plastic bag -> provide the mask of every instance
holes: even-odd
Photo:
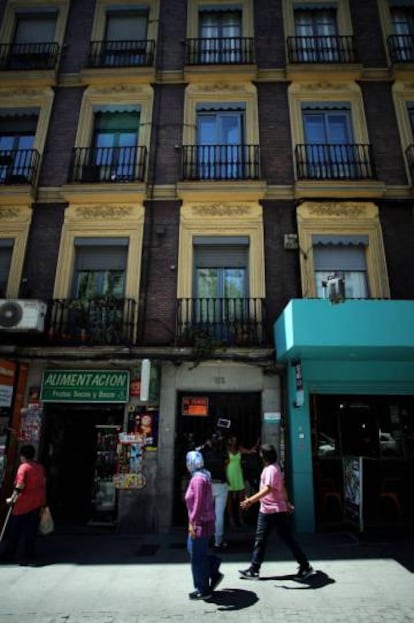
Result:
[[[54,521],[49,507],[47,505],[41,509],[39,527],[39,533],[43,535],[50,534],[54,529]]]

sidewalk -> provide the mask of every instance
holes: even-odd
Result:
[[[77,534],[54,534],[41,539],[39,549],[44,565],[35,569],[16,565],[0,565],[0,623],[146,623],[200,621],[216,622],[293,623],[399,623],[414,622],[414,537],[386,538],[362,542],[350,533],[297,536],[317,572],[304,583],[293,580],[296,564],[275,536],[271,542],[267,558],[262,567],[260,582],[239,579],[238,570],[247,566],[254,532],[232,534],[229,551],[222,556],[224,580],[210,601],[191,602],[187,595],[193,589],[183,530],[173,530],[169,535],[121,535],[83,531]]]

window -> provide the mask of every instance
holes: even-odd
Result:
[[[336,7],[307,8],[305,4],[304,6],[298,6],[294,8],[294,18],[298,60],[301,62],[335,62],[340,61],[337,34]]]
[[[0,110],[0,183],[11,183],[21,181],[29,181],[33,172],[34,156],[33,148],[38,120],[38,112],[34,109],[27,109],[19,112],[10,114],[10,112]]]
[[[349,299],[356,298],[365,298],[369,296],[366,259],[366,246],[368,242],[368,236],[338,236],[324,235],[312,237],[313,243],[313,253],[315,276],[315,286],[317,298],[325,298],[324,284],[329,276],[335,274],[344,278],[345,286],[345,297]]]
[[[57,48],[55,43],[55,36],[57,16],[57,9],[40,9],[32,12],[17,12],[15,18],[15,28],[12,47],[8,65],[10,69],[45,69],[53,67],[57,58]]]
[[[315,178],[348,178],[353,177],[357,174],[355,170],[356,156],[353,140],[351,121],[350,108],[348,104],[338,102],[330,105],[308,104],[302,106],[307,171],[307,176]]]
[[[337,272],[344,274],[346,289],[346,296],[350,298],[390,298],[388,276],[380,221],[377,206],[371,202],[323,201],[304,201],[297,209],[298,234],[299,236],[302,291],[304,297],[322,297],[324,293],[321,284],[327,275]]]
[[[222,339],[230,337],[235,332],[237,322],[247,321],[248,259],[249,241],[247,237],[195,237],[193,241],[194,247],[193,253],[194,261],[194,289],[195,295],[193,315],[199,325],[213,335]]]
[[[405,62],[414,60],[414,7],[404,6],[404,2],[394,2],[391,7],[391,17],[393,36],[393,45],[395,57],[396,58],[393,60]]]
[[[101,297],[116,298],[123,298],[125,289],[125,279],[128,249],[128,239],[124,238],[105,239],[75,238],[75,267],[72,290],[74,298],[88,300]]]
[[[138,148],[138,140],[140,120],[140,112],[138,108],[129,106],[121,108],[111,107],[103,108],[94,112],[92,142],[91,149],[87,151],[89,157],[83,166],[82,175],[82,181],[130,181],[136,179],[136,172]]]
[[[242,105],[219,108],[211,105],[203,105],[199,104],[197,112],[197,143],[199,147],[198,160],[199,178],[204,179],[237,179],[243,176],[243,166],[244,156],[243,152],[244,134],[244,109]]]
[[[221,11],[204,9],[200,11],[199,18],[200,58],[200,63],[235,63],[240,62],[241,58],[242,14],[240,10],[223,10]]]
[[[148,13],[148,9],[136,9],[132,8],[126,9],[119,9],[107,8],[106,14],[105,35],[104,37],[105,41],[101,63],[105,66],[129,66],[142,65],[146,64]]]
[[[0,239],[0,297],[6,297],[7,287],[9,276],[10,267],[14,244],[14,239]]]

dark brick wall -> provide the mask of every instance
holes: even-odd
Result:
[[[262,177],[272,184],[291,184],[293,177],[293,168],[292,149],[287,91],[287,83],[257,83],[259,118],[259,128],[262,171]]]
[[[264,246],[265,252],[266,300],[268,336],[272,337],[272,326],[290,299],[301,297],[299,255],[298,251],[284,249],[284,233],[297,233],[296,214],[296,208],[294,203],[289,201],[263,201]]]
[[[55,88],[55,98],[44,151],[41,170],[40,181],[40,186],[56,186],[64,184],[67,182],[72,151],[75,143],[80,107],[84,89],[82,88],[65,88]]]
[[[25,288],[21,295],[46,300],[52,297],[53,293],[62,226],[63,225],[65,205],[61,204],[34,204],[33,209],[32,224],[30,230],[24,267],[23,276],[27,281]]]
[[[182,69],[184,62],[184,54],[185,48],[184,43],[186,36],[187,19],[186,0],[160,0],[160,22],[158,35],[159,39],[158,44],[157,65],[165,70]]]
[[[388,270],[391,298],[414,300],[414,269],[413,252],[414,230],[414,201],[401,204],[394,202],[389,202],[380,205],[380,217]]]
[[[402,149],[391,91],[392,84],[381,82],[367,82],[361,84],[364,102],[369,138],[373,151],[373,155],[376,166],[378,179],[388,184],[407,184]]]
[[[355,43],[359,58],[359,62],[368,67],[385,67],[387,63],[385,51],[383,43],[383,38],[377,2],[376,0],[350,0],[350,9]]]
[[[179,202],[146,202],[145,223],[145,236],[142,261],[141,290],[141,318],[145,317],[142,340],[145,345],[173,344],[175,335],[176,304],[177,294],[178,246],[179,218]]]
[[[66,73],[75,73],[86,67],[94,15],[95,9],[95,0],[71,0],[64,42],[60,66],[60,71]]]
[[[256,47],[256,61],[259,68],[283,68],[286,62],[285,55],[285,38],[281,0],[277,1],[269,2],[269,0],[256,0],[254,3],[254,35]]]
[[[184,93],[185,85],[160,85],[155,87],[154,112],[152,122],[152,143],[150,151],[149,166],[149,181],[155,180],[156,184],[170,184],[175,183],[180,170],[181,150],[174,147],[182,145]],[[156,173],[154,177],[154,165]]]

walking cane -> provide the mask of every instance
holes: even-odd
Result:
[[[8,522],[13,509],[13,506],[11,505],[6,516],[1,532],[0,537],[0,543],[3,539],[3,538]]]

